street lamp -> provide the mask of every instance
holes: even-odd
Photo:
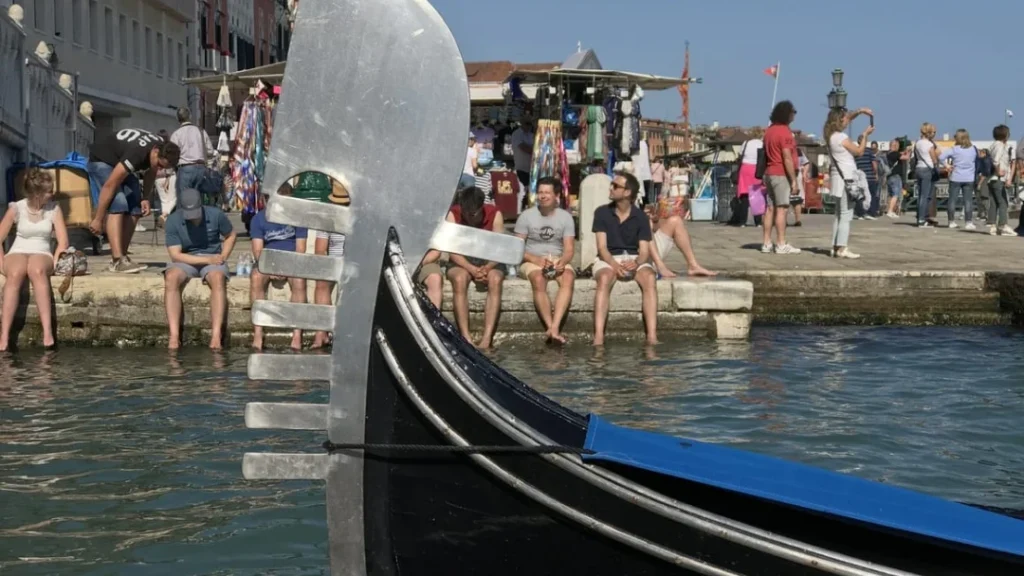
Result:
[[[834,69],[832,72],[833,89],[828,94],[828,107],[833,110],[837,109],[841,109],[845,110],[847,103],[847,92],[842,88],[842,83],[844,72],[840,69]]]

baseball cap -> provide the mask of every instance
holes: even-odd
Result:
[[[476,182],[475,178],[471,174],[463,173],[458,183],[457,190],[462,190],[476,186]]]
[[[182,212],[183,218],[187,220],[193,220],[202,218],[202,200],[200,192],[196,189],[192,188],[187,188],[182,191],[178,199],[178,207]]]

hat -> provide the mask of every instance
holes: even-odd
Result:
[[[474,132],[470,131],[467,139],[476,140],[476,136]]]
[[[459,181],[457,188],[459,191],[476,186],[476,182],[475,178],[471,175],[467,173],[463,173]]]
[[[202,198],[200,192],[193,188],[187,188],[182,191],[178,199],[178,207],[182,212],[183,218],[187,220],[193,220],[202,218]]]

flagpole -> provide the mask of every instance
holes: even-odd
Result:
[[[776,66],[775,77],[772,102],[772,108],[773,110],[776,103],[778,83],[778,80],[781,69],[781,61],[778,61]]]

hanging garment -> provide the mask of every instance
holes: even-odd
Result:
[[[561,121],[543,119],[538,121],[535,137],[533,157],[531,167],[530,184],[527,194],[527,206],[533,206],[536,199],[537,181],[541,178],[553,176],[562,180],[562,168],[565,164],[564,159],[564,146],[562,140]]]
[[[588,127],[586,142],[586,161],[603,160],[605,155],[605,124],[608,118],[605,108],[598,106],[589,106],[586,111],[586,120]]]

